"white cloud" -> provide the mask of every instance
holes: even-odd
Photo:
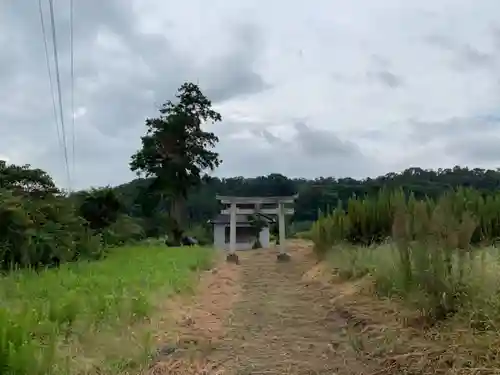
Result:
[[[159,0],[89,0],[75,4],[76,134],[75,185],[80,186],[120,183],[134,176],[128,171],[129,156],[139,147],[145,117],[154,115],[159,104],[172,97],[184,80],[198,81],[222,115],[225,122],[209,127],[222,139],[218,148],[224,161],[217,175],[252,175],[277,172],[295,176],[358,176],[373,175],[411,166],[434,167],[467,164],[495,167],[500,154],[494,146],[500,134],[498,108],[500,92],[500,23],[497,19],[500,3],[494,0],[448,0],[409,2],[390,0],[318,1],[314,3],[275,1],[268,3],[246,0],[236,2],[192,0],[166,3]],[[59,181],[64,182],[64,169],[54,126],[37,7],[9,0],[0,4],[0,153],[15,163],[28,163],[47,169]],[[56,10],[66,119],[69,127],[69,54],[67,5],[57,3]]]

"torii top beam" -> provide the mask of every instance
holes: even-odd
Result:
[[[230,204],[234,203],[238,204],[268,204],[289,203],[293,203],[300,195],[296,194],[292,196],[282,196],[260,197],[258,196],[250,197],[226,196],[216,195],[216,199],[220,201],[224,204]]]

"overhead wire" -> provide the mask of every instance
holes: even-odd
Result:
[[[49,86],[52,102],[54,121],[57,133],[58,144],[62,149],[63,145],[61,135],[61,131],[59,128],[59,124],[57,112],[53,81],[51,68],[50,67],[50,60],[49,53],[48,49],[47,36],[44,19],[43,12],[42,0],[39,0],[39,11],[41,26],[42,33],[44,45],[46,63],[48,75],[49,82]]]
[[[72,170],[73,174],[75,173],[76,155],[75,147],[76,145],[76,138],[75,117],[74,94],[74,1],[70,0],[70,67],[71,89],[71,108],[72,116],[71,120],[72,138]]]
[[[59,113],[61,125],[63,142],[64,158],[65,162],[67,179],[68,187],[69,192],[71,192],[71,177],[69,165],[67,145],[67,141],[63,109],[63,105],[61,85],[58,54],[57,45],[57,40],[55,23],[54,10],[53,0],[49,0],[49,5],[51,25],[52,36],[53,42],[53,49],[55,68],[57,88],[58,95]]]

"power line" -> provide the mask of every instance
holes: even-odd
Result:
[[[49,86],[51,95],[53,111],[54,121],[57,133],[58,143],[60,147],[63,147],[61,136],[61,133],[59,127],[54,89],[53,84],[52,74],[50,66],[50,60],[49,56],[47,38],[44,19],[43,14],[42,0],[39,0],[39,12],[42,32],[44,45],[46,63],[48,74],[49,82]]]
[[[70,59],[71,73],[70,71],[71,79],[71,103],[72,121],[71,126],[72,124],[72,170],[75,174],[75,166],[76,162],[75,160],[76,156],[75,147],[76,142],[75,125],[75,118],[74,95],[74,25],[73,21],[74,11],[74,1],[70,0]]]
[[[51,27],[53,43],[53,49],[55,66],[57,89],[58,93],[59,111],[60,118],[62,130],[62,134],[64,150],[64,157],[66,166],[66,170],[68,186],[69,191],[71,191],[71,180],[67,149],[66,132],[65,128],[63,111],[62,96],[61,83],[60,78],[59,63],[57,46],[57,42],[54,13],[53,0],[49,0],[49,6],[51,23]]]

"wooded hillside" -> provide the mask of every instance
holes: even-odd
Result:
[[[264,196],[300,194],[295,206],[296,212],[293,219],[297,222],[317,220],[318,211],[327,211],[337,206],[339,201],[346,202],[350,197],[377,194],[381,188],[401,188],[407,192],[413,192],[416,198],[430,197],[436,198],[446,191],[456,187],[470,187],[485,192],[492,192],[500,188],[500,170],[470,169],[457,166],[449,169],[427,170],[419,168],[411,168],[399,173],[389,173],[383,176],[359,180],[348,178],[321,177],[313,180],[301,179],[291,179],[279,174],[274,174],[253,178],[238,177],[230,178],[211,178],[205,181],[203,185],[188,195],[187,205],[190,224],[205,222],[217,214],[218,210],[215,195]],[[155,217],[162,216],[168,211],[169,202],[147,188],[151,181],[144,179],[138,179],[114,188],[123,201],[130,215],[155,222]]]

